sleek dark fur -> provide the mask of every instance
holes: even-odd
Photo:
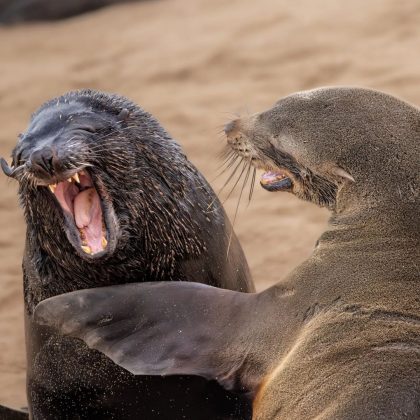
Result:
[[[220,203],[203,177],[186,158],[178,144],[167,134],[153,117],[128,100],[118,96],[86,90],[67,94],[45,104],[33,115],[28,129],[21,137],[13,153],[12,168],[2,162],[5,173],[19,180],[19,197],[24,210],[27,227],[26,246],[23,265],[28,358],[28,389],[29,409],[34,419],[185,419],[243,418],[249,415],[249,407],[241,398],[225,392],[216,382],[208,382],[198,377],[137,377],[118,367],[98,352],[90,350],[77,340],[59,335],[49,329],[33,323],[32,316],[35,305],[47,298],[63,293],[93,287],[143,281],[172,280],[196,281],[244,292],[253,290],[248,267],[241,248],[234,234],[228,253],[231,228]],[[50,182],[65,179],[82,168],[90,172],[102,196],[110,233],[109,246],[104,256],[93,258],[76,249],[69,240],[74,233],[65,230],[66,220],[47,187]],[[54,173],[46,173],[47,162],[35,165],[37,154],[44,153],[47,147],[53,148],[58,156]]]
[[[35,313],[42,323],[54,326],[66,334],[80,338],[135,374],[172,374],[189,373],[217,379],[224,387],[245,392],[253,399],[253,419],[258,420],[361,420],[416,420],[420,418],[420,202],[420,110],[415,107],[384,93],[358,88],[322,88],[287,96],[267,111],[235,121],[227,126],[228,141],[239,155],[250,160],[254,165],[286,173],[290,181],[284,188],[299,197],[327,207],[332,211],[332,216],[311,257],[271,288],[258,294],[247,294],[222,290],[204,285],[156,283],[123,285],[75,292],[42,302]],[[111,314],[101,308],[107,299],[118,301]],[[191,313],[198,322],[190,323]]]

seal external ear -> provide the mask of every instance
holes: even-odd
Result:
[[[0,158],[0,164],[1,168],[5,175],[9,177],[13,177],[13,168],[10,167],[7,162],[4,158]]]
[[[247,323],[246,319],[256,295],[230,291],[196,283],[180,282],[172,283],[138,283],[82,290],[61,295],[44,300],[35,309],[35,322],[59,329],[63,334],[73,336],[84,340],[88,346],[102,352],[117,364],[136,375],[172,375],[179,374],[198,375],[210,379],[217,379],[226,389],[232,389],[240,383],[238,370],[243,364],[242,346],[235,343]]]
[[[129,116],[130,113],[128,109],[127,108],[123,108],[120,112],[117,117],[118,122],[125,122]]]
[[[340,177],[352,182],[355,182],[355,179],[346,171],[342,168],[338,166],[334,166],[332,169],[332,173]]]

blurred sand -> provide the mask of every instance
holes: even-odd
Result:
[[[217,155],[224,145],[221,129],[224,123],[236,115],[263,110],[287,93],[323,85],[346,84],[367,86],[387,91],[410,101],[420,103],[420,2],[414,1],[379,0],[343,2],[332,0],[258,0],[162,0],[154,2],[116,6],[64,22],[0,29],[0,155],[8,156],[19,132],[24,130],[30,114],[45,100],[71,89],[89,87],[120,93],[129,97],[156,116],[166,128],[184,147],[189,157],[210,181],[214,179],[219,163]],[[284,193],[267,193],[257,186],[250,207],[242,206],[235,226],[246,253],[259,290],[278,280],[307,256],[326,223],[327,213]],[[0,402],[15,405],[25,404],[24,386],[25,368],[20,265],[24,238],[24,226],[16,197],[16,186],[0,175]],[[237,200],[237,193],[225,205],[232,218]],[[216,190],[222,185],[223,177],[212,183]]]

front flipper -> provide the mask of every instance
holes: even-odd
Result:
[[[128,284],[76,291],[44,300],[36,308],[34,317],[37,322],[57,328],[64,334],[80,338],[91,348],[99,350],[120,366],[137,375],[173,375],[178,374],[197,375],[216,380],[227,389],[252,393],[260,380],[254,369],[247,369],[247,359],[255,362],[256,352],[253,337],[252,319],[258,300],[257,295],[230,291],[197,283],[177,282]]]

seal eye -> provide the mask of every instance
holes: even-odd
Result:
[[[82,170],[66,180],[55,184],[51,184],[48,186],[60,205],[68,222],[72,225],[73,229],[79,231],[79,238],[80,246],[83,252],[90,255],[95,255],[105,250],[107,246],[107,234],[101,204],[101,200],[97,190],[94,185],[91,177],[86,171]]]
[[[83,131],[94,134],[95,132],[96,134],[96,130],[92,127],[81,127],[80,130]]]

